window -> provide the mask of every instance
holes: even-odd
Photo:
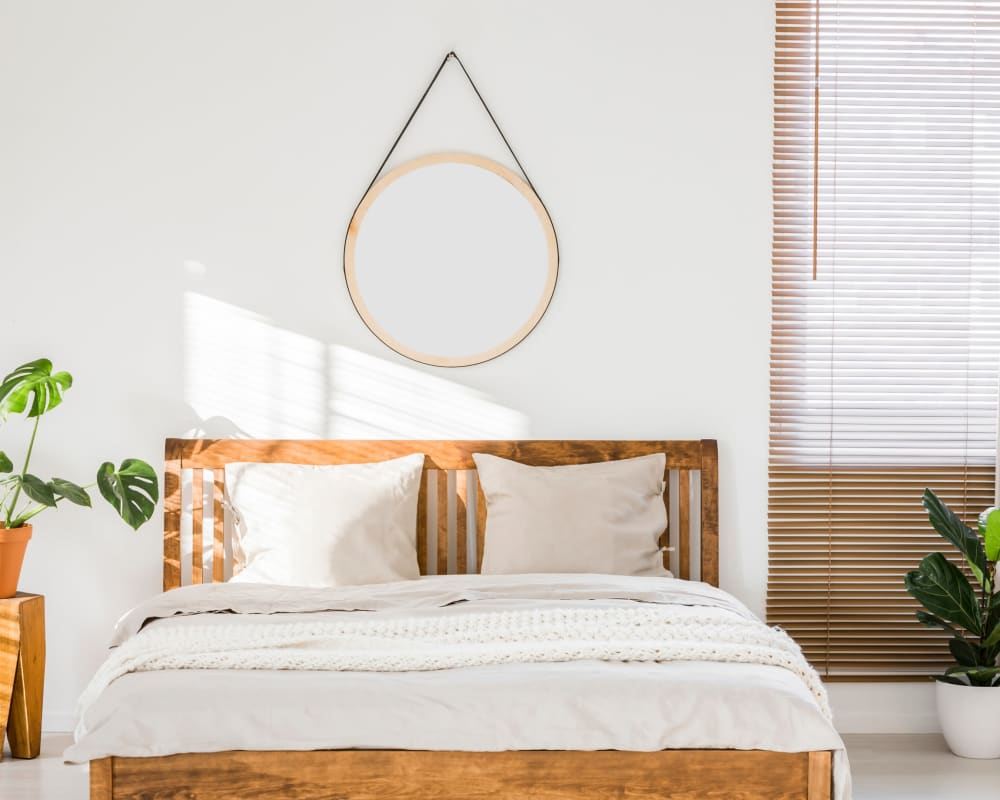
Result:
[[[1000,3],[903,0],[815,0],[777,3],[775,70],[768,617],[795,636],[814,665],[827,676],[893,676],[925,674],[951,661],[943,640],[914,621],[915,604],[903,589],[903,575],[927,553],[949,547],[930,529],[919,500],[925,486],[933,489],[971,523],[993,500],[1000,330]]]

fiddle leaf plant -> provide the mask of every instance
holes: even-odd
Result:
[[[18,472],[7,453],[0,451],[0,522],[7,528],[18,528],[48,508],[56,508],[64,500],[76,505],[92,507],[89,490],[95,486],[127,524],[136,530],[152,517],[159,495],[157,474],[147,463],[137,459],[126,459],[117,470],[112,462],[105,462],[98,468],[95,482],[82,486],[62,478],[43,479],[28,471],[41,417],[61,404],[65,394],[74,384],[69,372],[53,372],[53,364],[47,359],[39,359],[18,367],[0,381],[0,423],[12,414],[24,416],[34,421],[22,468]]]
[[[933,679],[953,684],[977,686],[1000,686],[1000,595],[997,591],[997,563],[1000,558],[1000,508],[988,508],[978,518],[978,531],[970,528],[930,490],[925,489],[923,503],[933,528],[960,551],[976,585],[970,579],[966,573],[941,553],[931,553],[922,560],[918,568],[905,575],[906,590],[925,608],[916,612],[917,621],[928,627],[947,631],[951,636],[948,647],[957,664]]]

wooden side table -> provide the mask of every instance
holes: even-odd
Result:
[[[34,758],[39,756],[45,660],[44,596],[18,592],[13,598],[0,599],[0,744],[2,746],[5,728],[14,758]]]

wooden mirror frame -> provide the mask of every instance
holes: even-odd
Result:
[[[446,152],[420,157],[395,167],[375,182],[365,195],[355,212],[348,227],[344,250],[344,271],[350,297],[360,317],[372,333],[391,349],[408,358],[429,365],[443,367],[460,367],[482,363],[498,357],[523,341],[539,322],[551,302],[558,274],[559,259],[558,244],[553,224],[544,205],[536,193],[526,181],[504,165],[482,156],[456,152]],[[355,256],[357,240],[364,217],[383,191],[399,178],[415,170],[441,163],[455,163],[472,165],[492,172],[505,180],[521,193],[533,208],[542,226],[548,249],[548,274],[542,294],[529,319],[510,337],[494,347],[476,354],[455,357],[434,355],[413,349],[391,336],[374,317],[363,300],[358,283]]]

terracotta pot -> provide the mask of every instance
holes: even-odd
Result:
[[[9,598],[15,595],[23,561],[28,542],[32,535],[32,525],[24,525],[17,528],[7,529],[0,523],[0,598]]]

